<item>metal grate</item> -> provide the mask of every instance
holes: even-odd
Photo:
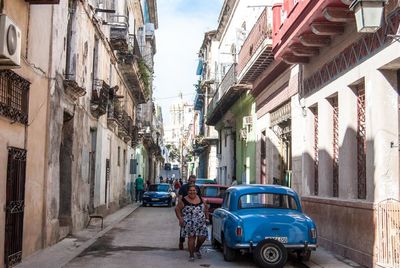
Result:
[[[318,108],[314,108],[313,110],[314,116],[314,195],[318,196],[319,180],[318,174],[319,162],[319,155],[318,136],[318,112]]]
[[[359,88],[357,94],[357,160],[358,182],[358,199],[366,199],[366,138],[365,115],[365,88]]]
[[[28,101],[29,87],[30,83],[15,73],[6,69],[5,71],[0,71],[0,115],[8,118],[12,120],[23,124],[27,124],[28,120]]]
[[[317,90],[361,62],[375,54],[393,41],[395,37],[400,24],[400,9],[398,9],[388,16],[379,30],[368,35],[362,35],[361,38],[346,48],[334,58],[310,76],[304,81],[304,90],[300,94],[301,97],[312,95]]]
[[[339,134],[339,111],[338,98],[336,97],[332,99],[333,113],[333,172],[332,189],[333,197],[338,197],[339,195],[339,140],[338,142]]]
[[[26,161],[26,150],[12,147],[8,147],[7,177],[6,192],[6,211],[5,234],[5,263],[6,267],[10,267],[14,266],[21,261],[22,255],[23,228],[24,208],[25,181]]]
[[[378,204],[377,209],[377,223],[378,227],[377,234],[377,256],[378,254],[377,262],[378,267],[385,267],[400,268],[400,201],[392,199],[388,199],[383,201]]]

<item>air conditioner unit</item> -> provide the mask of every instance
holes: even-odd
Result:
[[[253,120],[252,116],[247,116],[243,117],[243,124],[246,126],[251,125],[253,124]]]
[[[21,40],[21,31],[11,19],[4,14],[0,14],[0,69],[6,69],[19,68],[20,66]]]

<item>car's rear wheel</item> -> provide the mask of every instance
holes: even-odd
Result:
[[[255,261],[260,267],[264,267],[273,268],[283,267],[287,260],[287,252],[283,244],[273,239],[266,239],[258,244],[255,249],[253,255]]]
[[[228,246],[226,241],[223,238],[223,252],[224,260],[228,262],[234,261],[236,257],[236,251]]]

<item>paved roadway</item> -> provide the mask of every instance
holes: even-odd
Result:
[[[174,213],[174,208],[160,207],[140,207],[94,243],[66,266],[70,268],[75,267],[100,267],[115,268],[120,267],[149,268],[156,267],[154,268],[207,267],[258,267],[254,264],[251,255],[240,256],[235,262],[224,262],[221,251],[212,249],[208,240],[202,248],[203,256],[202,260],[196,259],[194,263],[188,263],[188,252],[185,250],[178,250],[177,246],[179,229],[177,220]],[[297,262],[294,256],[291,256],[285,267],[322,267],[311,263],[304,264]]]

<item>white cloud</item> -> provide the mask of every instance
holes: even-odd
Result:
[[[196,72],[197,64],[197,54],[201,45],[204,36],[204,32],[215,29],[217,25],[218,14],[222,5],[222,0],[160,0],[158,4],[159,28],[156,33],[157,48],[157,52],[155,56],[155,79],[154,84],[155,88],[154,95],[156,102],[161,105],[165,123],[168,124],[169,120],[169,107],[176,99],[170,97],[178,96],[179,92],[183,93],[187,101],[193,101],[194,95],[194,85],[197,80]]]

